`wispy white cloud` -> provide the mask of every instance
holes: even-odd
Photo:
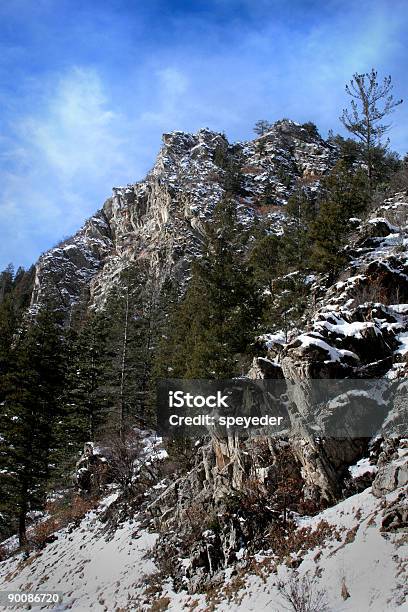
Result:
[[[91,173],[97,179],[104,175],[111,166],[125,166],[125,157],[121,132],[123,118],[111,109],[100,77],[94,69],[76,67],[57,80],[54,91],[47,92],[45,109],[37,116],[30,116],[23,118],[19,126],[20,138],[31,151],[35,154],[64,180],[74,180],[77,176]]]
[[[24,261],[38,257],[39,245],[47,241],[57,241],[61,236],[79,227],[83,220],[97,209],[115,184],[129,181],[138,170],[131,155],[127,155],[129,136],[126,130],[126,119],[113,110],[101,78],[95,69],[76,67],[56,78],[47,78],[42,85],[40,100],[33,100],[32,111],[14,118],[12,134],[3,144],[3,159],[8,161],[9,169],[1,171],[2,189],[0,208],[0,224],[14,237],[0,247],[6,251],[3,257],[21,261],[21,247],[25,248]],[[38,92],[38,83],[32,83],[32,92]]]
[[[184,105],[182,101],[190,98],[192,92],[189,92],[189,80],[182,70],[172,66],[168,66],[155,71],[153,83],[156,98],[152,100],[153,109],[142,112],[139,120],[142,122],[149,122],[157,124],[164,129],[174,123]]]

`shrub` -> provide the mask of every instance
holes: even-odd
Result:
[[[295,524],[291,522],[284,525],[277,523],[272,524],[268,534],[268,538],[272,549],[279,558],[282,561],[294,551],[302,555],[317,547],[322,547],[327,539],[334,536],[338,540],[340,540],[340,533],[331,525],[327,521],[321,520],[313,530],[310,526],[297,529]]]
[[[104,449],[112,476],[114,482],[118,483],[124,492],[128,491],[133,487],[136,467],[137,465],[140,472],[146,461],[142,462],[143,441],[141,435],[136,431],[132,429],[124,432],[122,436],[112,434],[103,440]]]
[[[278,589],[282,597],[288,605],[286,609],[295,612],[324,612],[329,610],[327,602],[327,597],[325,592],[317,588],[315,579],[313,579],[307,574],[300,579],[295,572],[287,582],[279,581]]]
[[[85,515],[97,505],[97,498],[85,498],[77,494],[54,502],[47,503],[46,509],[50,516],[46,519],[38,523],[29,531],[28,536],[29,544],[37,548],[42,548],[51,541],[54,533],[63,528],[71,524],[76,527]]]

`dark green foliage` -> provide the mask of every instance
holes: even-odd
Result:
[[[276,175],[281,184],[282,184],[287,188],[289,188],[292,182],[290,174],[285,166],[281,165],[278,165],[275,169]]]
[[[374,161],[373,152],[375,148],[387,148],[388,142],[384,145],[383,138],[390,128],[389,124],[382,123],[384,119],[394,112],[395,108],[402,103],[402,100],[396,100],[392,94],[393,85],[390,76],[385,77],[381,84],[378,80],[377,72],[373,69],[368,73],[361,74],[355,73],[346,88],[346,92],[351,98],[351,109],[344,109],[340,119],[346,129],[362,143],[370,187],[373,188],[374,174]]]
[[[119,287],[110,297],[104,313],[108,327],[107,350],[110,362],[105,378],[109,388],[109,394],[117,416],[119,431],[123,428],[126,422],[146,419],[145,404],[147,395],[151,363],[152,340],[154,312],[154,287],[147,283],[147,278],[140,267],[134,268],[130,267],[123,273]]]
[[[289,223],[285,236],[285,253],[283,259],[284,266],[287,271],[293,271],[298,270],[303,272],[309,270],[309,261],[312,244],[310,234],[310,228],[316,218],[318,211],[318,205],[316,196],[302,189],[298,189],[289,199],[286,209]]]
[[[255,242],[251,250],[249,260],[252,270],[255,282],[262,287],[267,287],[272,290],[273,281],[279,274],[281,268],[282,246],[282,238],[273,234],[267,234],[258,238]]]
[[[309,263],[311,268],[315,270],[329,272],[334,276],[345,262],[345,256],[343,250],[347,236],[351,228],[349,220],[352,217],[362,215],[367,208],[370,198],[370,192],[369,183],[363,170],[351,171],[345,161],[339,161],[323,183],[323,198],[319,205],[319,212],[309,228],[308,237],[312,245]]]
[[[273,124],[266,120],[258,120],[255,124],[253,131],[254,131],[256,135],[261,136],[265,134],[266,132],[270,131],[273,126]]]
[[[6,295],[10,293],[13,289],[14,275],[14,269],[11,263],[0,274],[0,303],[5,299]]]
[[[148,280],[142,267],[130,267],[123,272],[116,288],[112,290],[102,311],[91,315],[85,322],[78,333],[74,344],[69,373],[69,387],[66,398],[67,411],[71,416],[71,427],[77,431],[76,438],[80,445],[87,440],[92,440],[104,433],[114,431],[119,434],[130,423],[142,423],[148,420],[147,410],[155,315],[154,289]]]
[[[235,203],[230,199],[224,199],[215,209],[213,220],[207,227],[202,259],[195,260],[191,281],[184,298],[174,311],[169,327],[161,346],[159,360],[163,367],[163,377],[182,378],[228,378],[240,372],[240,364],[247,353],[252,342],[260,313],[258,308],[259,296],[244,259],[244,244],[245,232],[237,221]]]
[[[377,145],[372,147],[371,154],[371,172],[372,188],[382,188],[389,183],[392,176],[400,169],[402,164],[397,153],[388,150],[386,146]],[[339,154],[339,160],[343,161],[349,169],[355,170],[359,167],[366,168],[366,156],[363,144],[350,139],[346,139],[339,135],[331,135],[329,139],[330,143],[336,146]]]
[[[224,176],[221,183],[227,197],[234,197],[244,195],[244,177],[241,169],[242,165],[242,156],[241,151],[235,152],[231,150],[229,157],[226,159],[224,167]]]
[[[213,159],[214,163],[222,169],[228,169],[229,160],[229,156],[228,149],[227,145],[223,146],[219,145],[215,148]]]
[[[94,440],[102,425],[106,420],[109,406],[106,389],[105,376],[107,357],[106,353],[108,329],[105,317],[101,314],[94,314],[89,316],[79,333],[71,333],[71,341],[64,401],[65,411],[64,427],[66,428],[66,436],[72,448],[68,450],[68,460],[83,447],[84,442]]]
[[[314,123],[309,121],[310,122],[302,123],[301,127],[306,130],[307,133],[310,138],[319,139],[320,137],[317,127]]]
[[[357,164],[363,163],[364,159],[364,154],[363,145],[350,138],[345,138],[338,134],[334,135],[331,133],[328,138],[328,142],[336,147],[338,152],[339,160],[344,161],[349,168],[353,167]]]
[[[395,173],[391,175],[389,184],[388,189],[390,193],[394,193],[398,191],[408,190],[408,155],[405,155],[404,159],[398,163],[399,165]]]
[[[6,372],[8,368],[8,363],[13,339],[21,323],[23,312],[29,303],[34,277],[34,266],[27,273],[23,268],[19,268],[14,276],[14,267],[10,264],[0,275],[1,298],[0,299],[0,376]]]
[[[299,271],[295,271],[286,275],[276,278],[273,284],[273,291],[265,302],[263,313],[263,322],[265,329],[275,331],[282,330],[287,338],[288,331],[299,325],[309,305],[309,290],[305,280],[305,275]]]
[[[264,185],[263,193],[258,197],[258,206],[271,206],[275,204],[276,200],[276,186],[274,182],[274,177],[269,177]],[[285,177],[282,179],[285,180]]]
[[[374,188],[381,189],[385,189],[389,184],[392,177],[399,171],[402,166],[401,161],[397,153],[390,151],[384,147],[374,147],[372,153],[372,183]]]
[[[306,249],[300,240],[307,230],[294,226],[281,235],[267,234],[258,238],[251,249],[250,260],[254,281],[258,284],[260,292],[264,292],[262,303],[262,324],[265,330],[283,330],[287,332],[289,328],[298,324],[306,309],[308,302],[308,292],[305,282],[304,275],[301,271],[306,262],[303,259]]]
[[[55,436],[57,422],[61,417],[61,401],[64,384],[65,362],[65,342],[58,315],[52,308],[42,308],[34,320],[30,321],[20,329],[11,346],[7,371],[2,374],[0,384],[3,401],[0,415],[2,438],[0,449],[0,511],[18,521],[20,541],[21,546],[26,543],[26,517],[29,510],[42,508],[44,502],[48,483],[51,475],[55,468],[55,460],[58,453],[58,444],[63,444],[62,440],[58,441]]]

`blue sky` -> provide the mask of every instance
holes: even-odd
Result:
[[[381,76],[391,73],[397,95],[406,99],[393,118],[399,124],[390,133],[392,146],[402,154],[407,151],[408,121],[407,45],[408,7],[406,0],[205,0],[0,0],[0,156],[0,269],[9,263],[28,266],[45,250],[80,227],[81,223],[101,206],[113,187],[140,179],[151,166],[160,146],[161,132],[179,129],[193,132],[204,126],[225,132],[231,140],[250,139],[254,122],[261,117],[273,121],[286,116],[300,122],[314,120],[324,137],[330,127],[341,132],[338,116],[347,102],[343,87],[354,73],[377,68]]]

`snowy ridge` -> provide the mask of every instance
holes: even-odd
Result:
[[[333,536],[327,540],[323,548],[313,548],[303,557],[295,554],[289,564],[280,564],[275,568],[270,553],[259,554],[257,558],[259,566],[256,573],[246,575],[239,589],[234,586],[234,575],[229,579],[216,598],[215,609],[224,612],[244,611],[249,612],[281,612],[288,605],[278,588],[280,582],[286,583],[294,576],[299,583],[304,576],[317,577],[315,589],[323,591],[330,612],[351,611],[364,611],[380,612],[406,609],[408,590],[408,543],[403,533],[390,534],[381,532],[382,510],[384,503],[391,503],[399,494],[398,489],[384,500],[377,500],[368,488],[364,493],[353,496],[312,518],[304,518],[299,521],[299,526],[317,529],[320,522],[325,521],[333,527]],[[198,604],[195,610],[208,611],[208,604],[203,596],[175,596],[169,590],[163,594],[171,599],[168,609],[174,612],[185,609],[196,600]],[[242,582],[235,578],[235,584]],[[348,594],[344,592],[343,583]]]
[[[305,189],[316,190],[319,186],[321,177],[330,169],[336,159],[336,150],[316,134],[311,136],[305,128],[289,120],[284,120],[276,123],[268,133],[254,141],[230,144],[224,135],[206,128],[192,134],[176,131],[163,135],[163,144],[153,168],[142,181],[113,189],[113,194],[105,203],[102,210],[89,220],[79,232],[64,244],[45,253],[37,263],[35,286],[32,301],[33,307],[50,293],[59,298],[67,312],[88,289],[92,304],[103,304],[111,287],[116,284],[122,270],[133,261],[148,266],[151,275],[160,285],[170,273],[183,280],[187,275],[191,259],[199,254],[204,222],[210,220],[215,206],[223,197],[225,176],[233,168],[241,171],[243,178],[242,195],[237,198],[238,213],[241,221],[249,228],[257,217],[266,215],[274,221],[275,231],[280,232],[284,221],[283,206],[294,189],[301,184]],[[72,282],[78,278],[77,286]]]

